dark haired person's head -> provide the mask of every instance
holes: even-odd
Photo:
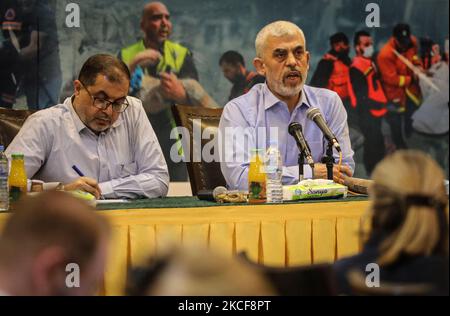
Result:
[[[333,51],[337,53],[342,56],[347,56],[350,50],[348,37],[342,32],[339,32],[334,34],[329,38],[330,42],[330,45]]]
[[[448,206],[448,197],[445,189],[443,172],[436,162],[429,156],[419,151],[406,151],[400,150],[387,157],[377,165],[372,175],[374,183],[369,192],[371,199],[372,222],[371,233],[373,237],[381,238],[378,263],[384,266],[396,263],[403,256],[420,256],[439,255],[448,256],[448,225],[445,211]]]
[[[220,66],[225,77],[231,82],[235,82],[241,78],[245,76],[245,62],[243,56],[239,53],[235,51],[226,51],[221,57],[219,61],[219,66]]]
[[[393,31],[393,36],[397,44],[400,51],[405,51],[409,49],[409,48],[413,46],[413,42],[411,36],[411,32],[410,27],[408,24],[402,23],[398,23],[400,24],[395,25]]]
[[[43,193],[36,197],[29,197],[22,200],[6,222],[0,235],[0,290],[12,295],[94,295],[103,276],[110,233],[108,222],[83,201],[66,193],[53,191]]]
[[[98,54],[89,58],[83,65],[78,78],[74,83],[75,90],[73,104],[75,110],[83,123],[94,132],[98,134],[110,128],[117,120],[121,112],[125,111],[128,106],[127,96],[130,83],[130,73],[128,68],[119,58],[105,54]]]
[[[363,56],[367,58],[371,58],[373,54],[374,51],[373,46],[373,41],[371,35],[367,32],[363,30],[362,30],[355,33],[354,39],[353,44],[354,42],[355,51],[358,56]]]

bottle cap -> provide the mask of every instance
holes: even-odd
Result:
[[[0,145],[0,151],[4,151],[4,146],[2,145]]]
[[[276,139],[272,139],[269,141],[269,145],[272,146],[278,146],[278,140]]]
[[[20,153],[14,153],[11,155],[12,159],[22,159],[23,161],[24,157],[24,154]]]

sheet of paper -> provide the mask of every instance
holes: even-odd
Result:
[[[99,204],[113,204],[124,203],[128,203],[129,201],[130,200],[120,199],[107,199],[103,200],[97,200],[96,203]]]

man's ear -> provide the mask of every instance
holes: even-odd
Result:
[[[256,70],[260,75],[265,76],[266,74],[266,72],[264,63],[261,58],[257,57],[253,60],[253,64]]]
[[[77,96],[78,96],[82,88],[82,85],[80,81],[79,80],[75,80],[73,83],[74,89],[74,95]]]
[[[307,65],[309,71],[310,65],[310,55],[309,51],[306,51]]]
[[[55,295],[61,289],[65,287],[65,267],[66,259],[65,252],[61,247],[55,246],[41,250],[34,259],[32,267],[32,285],[36,295],[41,296]]]

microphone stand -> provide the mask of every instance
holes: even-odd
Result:
[[[321,161],[322,163],[326,164],[327,172],[327,176],[328,180],[333,180],[333,167],[335,160],[334,162],[333,151],[333,143],[331,142],[329,142],[327,147],[326,156],[323,157]]]
[[[299,174],[299,182],[303,180],[304,180],[304,162],[305,158],[303,152],[300,152],[298,156]]]

